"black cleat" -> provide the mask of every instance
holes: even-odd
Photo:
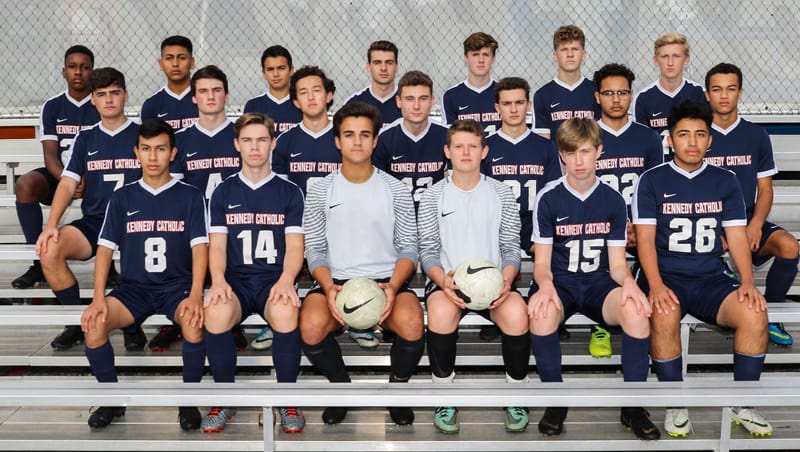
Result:
[[[402,426],[410,425],[413,424],[415,418],[413,410],[409,407],[389,407],[388,409],[390,417],[395,424]]]
[[[126,350],[130,351],[134,351],[143,350],[146,343],[147,343],[147,339],[141,327],[142,326],[137,326],[135,330],[131,332],[123,331],[124,337],[124,346]]]
[[[201,424],[202,418],[200,411],[195,407],[179,407],[179,423],[182,430],[189,431],[195,430],[199,429]]]
[[[564,421],[568,412],[568,407],[550,407],[545,409],[544,416],[539,420],[538,427],[539,432],[545,435],[550,436],[560,435],[564,430]]]
[[[84,339],[84,334],[80,326],[66,326],[62,331],[51,343],[51,347],[58,350],[64,350],[69,349],[78,344],[83,343]]]
[[[181,341],[181,331],[179,326],[173,324],[162,326],[157,334],[150,341],[148,345],[150,350],[154,352],[162,352],[167,351],[172,344]]]
[[[325,423],[329,425],[333,425],[341,423],[343,421],[347,414],[348,409],[344,407],[329,407],[325,408],[322,414],[322,418]]]
[[[571,336],[571,333],[569,332],[564,324],[561,324],[558,329],[558,335],[560,340],[563,341],[569,340]]]
[[[659,440],[661,435],[659,429],[649,420],[649,414],[644,408],[638,407],[621,407],[620,422],[626,427],[632,430],[636,437],[642,440]]]
[[[495,325],[484,325],[480,327],[479,338],[485,341],[492,341],[496,339],[500,336],[500,329]]]
[[[237,351],[241,352],[245,350],[248,344],[248,340],[245,338],[243,327],[240,325],[236,325],[231,330],[234,340]]]
[[[12,287],[19,289],[28,289],[46,281],[39,261],[34,261],[33,265],[23,274],[12,281]]]
[[[125,407],[98,407],[91,415],[88,420],[88,425],[93,428],[97,429],[104,428],[112,422],[114,418],[118,418],[124,416],[126,409]]]

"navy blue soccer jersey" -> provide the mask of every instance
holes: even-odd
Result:
[[[176,179],[157,189],[152,188],[141,179],[119,189],[112,195],[97,245],[120,251],[121,265],[120,278],[121,282],[157,288],[173,284],[192,284],[192,247],[207,242],[205,206],[202,194],[196,189]]]
[[[599,118],[601,111],[596,101],[594,94],[596,90],[594,82],[582,76],[582,79],[574,85],[568,85],[556,78],[539,88],[534,94],[532,110],[533,120],[531,129],[536,133],[548,133],[554,141],[558,127],[565,121],[572,118]]]
[[[207,131],[197,123],[176,133],[175,138],[178,153],[170,172],[182,174],[185,182],[201,190],[208,200],[216,186],[229,176],[240,170],[240,156],[234,146],[234,128],[231,120],[227,120],[214,131]]]
[[[403,125],[403,121],[398,121],[380,132],[378,143],[371,160],[375,166],[405,183],[411,192],[416,209],[424,191],[435,183],[443,179],[445,170],[446,159],[443,149],[446,142],[448,128],[430,120],[427,128],[418,136],[414,136]]]
[[[442,96],[441,105],[442,124],[449,124],[459,119],[474,119],[480,123],[488,135],[500,129],[501,119],[495,108],[495,97],[494,88],[497,81],[493,81],[482,87],[474,87],[467,81],[462,82],[448,89]]]
[[[62,158],[62,154],[69,149],[75,136],[80,131],[86,129],[101,121],[96,107],[91,102],[91,95],[81,100],[74,99],[65,91],[47,100],[42,107],[39,127],[40,131],[40,141],[58,141],[58,152],[57,156],[62,163],[67,164]]]
[[[147,119],[159,119],[165,121],[175,130],[179,130],[193,125],[198,119],[198,109],[196,104],[192,100],[191,89],[189,86],[180,94],[172,92],[167,86],[165,86],[145,100],[141,107],[140,118],[143,121]]]
[[[609,272],[608,247],[625,247],[627,242],[626,224],[627,220],[625,203],[620,194],[612,188],[597,179],[593,187],[584,194],[580,194],[568,185],[565,176],[546,185],[537,196],[534,214],[533,243],[552,245],[551,269],[555,279],[580,278],[582,273]]]
[[[259,96],[247,100],[244,107],[244,113],[253,112],[261,113],[268,116],[274,121],[276,135],[279,135],[292,128],[302,121],[302,113],[292,102],[289,95],[281,99],[275,97],[267,91],[267,92]]]
[[[748,218],[752,216],[755,206],[758,179],[773,176],[778,172],[774,159],[771,141],[767,133],[763,128],[739,117],[734,124],[724,130],[714,123],[711,130],[712,140],[711,147],[706,154],[705,161],[710,164],[731,170],[737,175],[743,192]]]
[[[349,104],[355,102],[363,102],[375,106],[379,111],[383,127],[387,126],[401,117],[401,112],[396,101],[397,88],[389,95],[384,98],[377,97],[373,92],[371,85],[355,93],[345,100],[345,104]]]
[[[332,122],[318,133],[311,132],[301,122],[298,126],[282,134],[277,140],[276,147],[272,155],[272,171],[287,178],[299,186],[305,196],[310,185],[341,167],[341,153],[335,145]]]
[[[282,271],[286,250],[286,242],[285,235],[291,233],[303,233],[303,219],[304,201],[302,192],[295,184],[279,177],[272,173],[265,179],[255,184],[248,180],[240,172],[226,180],[214,191],[210,203],[210,234],[221,233],[227,234],[227,260],[226,273],[235,275],[241,278],[268,273],[279,275]]]
[[[84,217],[103,218],[107,205],[112,193],[126,184],[134,181],[141,177],[141,166],[134,153],[133,149],[137,142],[138,124],[131,120],[127,121],[115,131],[106,130],[101,123],[78,133],[67,155],[68,162],[62,174],[80,183],[81,179],[85,177],[85,188],[81,205],[81,210]]]
[[[521,222],[520,247],[524,250],[529,251],[532,245],[531,241],[532,231],[532,216],[537,190],[542,188],[549,182],[561,177],[561,172],[559,158],[554,143],[528,130],[516,139],[512,139],[501,130],[487,138],[489,153],[482,163],[482,172],[510,186],[516,199]]]
[[[601,121],[597,122],[601,128],[603,151],[596,165],[596,174],[602,180],[620,193],[628,206],[630,207],[636,183],[640,175],[646,170],[663,163],[663,154],[661,140],[658,134],[650,128],[629,120],[627,124],[618,131],[612,129]]]
[[[698,277],[718,274],[726,269],[721,257],[722,247],[720,237],[724,227],[747,225],[743,195],[736,176],[730,171],[712,166],[705,163],[696,171],[689,173],[679,167],[673,162],[667,162],[641,174],[634,196],[632,207],[634,224],[651,225],[656,226],[655,244],[660,271]]]
[[[660,84],[658,80],[645,87],[634,97],[631,109],[634,114],[635,121],[653,129],[661,135],[667,129],[667,117],[672,106],[679,104],[685,100],[690,99],[703,102],[707,102],[703,87],[693,81],[684,79],[683,84],[673,92],[666,91]]]

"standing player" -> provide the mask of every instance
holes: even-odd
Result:
[[[205,301],[205,319],[207,356],[215,382],[234,382],[237,350],[230,330],[251,314],[258,314],[268,321],[274,330],[273,360],[278,382],[295,382],[299,371],[301,346],[298,325],[299,300],[294,284],[303,262],[303,194],[296,185],[274,175],[269,168],[270,154],[274,147],[275,126],[272,120],[259,113],[245,113],[235,122],[235,145],[243,161],[242,170],[219,185],[213,193],[210,203],[210,249],[209,266],[212,284]],[[207,432],[223,430],[234,409],[215,407],[202,422],[202,429]],[[285,432],[301,432],[304,425],[303,413],[294,408],[279,408],[281,424]]]
[[[729,171],[705,163],[703,159],[712,143],[710,132],[712,113],[707,103],[688,100],[674,107],[668,117],[668,144],[674,151],[674,159],[642,174],[635,191],[632,206],[641,271],[636,280],[647,294],[653,309],[651,319],[653,367],[660,381],[682,381],[680,319],[688,313],[707,323],[734,329],[734,379],[738,381],[759,381],[768,344],[766,301],[755,287],[746,228],[747,218],[742,191],[735,175]],[[753,435],[770,436],[773,429],[755,408],[734,409],[733,420],[742,425]],[[685,437],[692,431],[687,408],[667,409],[664,427],[669,436]],[[727,240],[730,255],[739,273],[739,278],[729,277],[726,265],[722,259],[722,239],[723,229]]]
[[[305,298],[300,313],[300,325],[304,352],[315,367],[333,383],[350,382],[335,335],[344,323],[335,305],[336,296],[344,283],[351,278],[366,277],[376,280],[386,295],[386,306],[378,323],[395,334],[390,354],[390,383],[403,383],[410,379],[424,350],[423,315],[418,298],[408,287],[408,280],[415,274],[417,258],[417,232],[411,195],[403,183],[372,165],[371,156],[377,143],[380,118],[376,107],[363,103],[351,103],[338,110],[333,121],[337,147],[342,151],[342,169],[332,173],[310,187],[304,217],[306,236],[306,258],[316,283]],[[414,414],[410,407],[391,407],[388,414],[397,425],[413,424]],[[322,417],[325,424],[338,424],[345,418],[348,408],[330,407],[324,410]]]
[[[344,103],[365,102],[378,108],[384,128],[401,117],[400,107],[397,103],[395,97],[398,89],[394,82],[397,71],[398,48],[393,42],[383,40],[372,42],[368,50],[367,70],[371,76],[371,85],[353,94]]]
[[[198,109],[191,96],[191,70],[194,69],[193,46],[191,40],[184,36],[174,35],[163,40],[161,44],[161,55],[158,61],[160,68],[167,77],[167,84],[143,102],[140,114],[141,121],[155,118],[163,120],[172,126],[175,131],[190,126],[198,120]]]
[[[721,63],[710,69],[705,78],[706,91],[713,113],[713,122],[711,130],[714,146],[706,157],[706,162],[735,172],[743,190],[748,221],[746,231],[754,266],[762,265],[774,256],[766,281],[765,299],[769,302],[784,302],[798,272],[798,242],[796,238],[779,226],[766,220],[772,206],[773,196],[772,176],[778,172],[774,161],[771,142],[768,135],[764,129],[738,116],[738,100],[742,93],[742,72],[737,66],[727,63]],[[773,343],[785,346],[792,345],[793,339],[780,323],[769,323],[769,337]]]
[[[557,332],[558,326],[576,312],[581,312],[596,322],[606,325],[620,325],[623,331],[622,360],[624,381],[646,381],[649,368],[650,327],[648,318],[651,312],[647,298],[637,286],[627,266],[625,255],[627,215],[625,203],[620,194],[597,177],[595,171],[599,157],[604,153],[599,125],[589,118],[576,118],[564,121],[555,137],[560,157],[566,167],[566,176],[549,184],[536,197],[533,234],[535,262],[531,291],[538,290],[530,297],[528,308],[530,319],[531,342],[541,382],[562,382],[560,344]],[[660,439],[660,432],[650,421],[645,410],[638,407],[623,407],[621,411],[621,423],[632,430],[637,437],[644,440]],[[559,435],[562,431],[567,408],[546,408],[538,425],[539,431],[546,435]]]
[[[603,151],[596,165],[596,175],[604,182],[619,192],[625,201],[630,219],[630,207],[635,186],[641,173],[663,162],[661,141],[657,133],[643,125],[632,121],[628,115],[632,94],[632,83],[635,77],[632,71],[624,65],[611,63],[604,66],[594,73],[594,83],[597,88],[595,97],[602,110],[601,119],[598,123],[600,127]],[[592,331],[589,349],[591,355],[600,358],[610,357],[612,353],[610,333],[606,329],[595,325]],[[632,224],[628,222],[628,252],[636,257],[635,240]]]
[[[142,167],[142,178],[117,190],[111,197],[99,237],[94,278],[94,298],[81,317],[81,326],[86,336],[85,353],[98,382],[117,382],[113,350],[107,334],[114,329],[140,324],[152,314],[163,314],[182,326],[184,341],[182,350],[184,382],[198,382],[202,379],[205,357],[202,329],[203,321],[202,296],[208,259],[204,201],[201,192],[169,175],[169,167],[176,154],[173,131],[169,124],[158,120],[147,120],[139,127],[135,153]],[[94,410],[87,423],[94,428],[105,428],[115,418],[125,415],[125,407],[101,407]],[[106,296],[105,289],[113,252],[118,249],[121,255],[120,285]],[[200,426],[201,416],[196,407],[179,407],[179,422],[182,430],[195,430]]]
[[[80,293],[77,281],[66,263],[69,259],[86,260],[94,256],[97,250],[97,240],[111,193],[122,186],[139,178],[141,174],[141,167],[133,152],[137,137],[137,124],[125,117],[124,108],[128,97],[124,75],[114,68],[103,68],[92,71],[89,79],[92,94],[91,101],[96,107],[101,119],[97,125],[78,133],[67,154],[65,167],[53,198],[50,215],[46,226],[36,242],[36,251],[41,261],[45,277],[59,302],[64,305],[81,305]],[[82,179],[86,180],[81,206],[82,218],[58,228],[59,221],[71,202]],[[84,336],[79,325],[66,327],[51,343],[52,348],[67,349],[82,341]]]
[[[455,377],[456,346],[459,320],[467,313],[466,303],[453,292],[458,288],[453,281],[454,268],[466,260],[479,257],[494,263],[501,269],[505,283],[499,297],[485,310],[478,313],[497,324],[502,333],[502,351],[507,383],[526,383],[530,350],[525,304],[520,294],[511,288],[519,269],[520,263],[519,237],[520,219],[514,196],[510,187],[480,173],[481,161],[488,153],[482,126],[474,120],[457,120],[450,126],[444,151],[453,166],[452,175],[435,184],[423,194],[419,208],[419,235],[421,264],[429,280],[426,290],[426,303],[428,315],[427,349],[434,383],[451,383]],[[434,417],[434,426],[443,433],[457,433],[460,428],[457,409],[453,407],[436,407]],[[507,431],[523,431],[528,425],[527,408],[507,407],[505,411],[505,427]]]
[[[554,33],[553,40],[553,57],[559,67],[557,77],[540,88],[534,93],[532,114],[533,118],[532,131],[548,138],[554,137],[559,125],[569,118],[596,118],[600,114],[594,98],[595,87],[592,81],[582,76],[581,71],[581,66],[586,57],[585,42],[585,36],[582,30],[573,24],[559,27]]]
[[[77,133],[97,123],[100,119],[97,108],[91,103],[91,91],[89,83],[89,77],[94,65],[94,56],[91,50],[82,45],[75,45],[66,50],[61,73],[67,83],[67,90],[47,100],[41,110],[40,129],[44,162],[45,166],[29,172],[17,179],[15,186],[17,215],[25,240],[25,244],[34,244],[42,231],[43,217],[40,202],[50,206],[63,170],[62,154],[68,149]],[[12,281],[12,287],[19,289],[26,289],[45,281],[39,260],[34,260],[33,265],[22,275]],[[75,196],[80,196],[82,191],[81,185]]]
[[[487,135],[495,132],[500,125],[500,118],[494,107],[494,81],[491,77],[491,69],[496,57],[498,42],[489,34],[482,32],[477,32],[470,35],[463,43],[464,55],[463,59],[467,65],[468,71],[466,80],[448,89],[442,96],[441,108],[442,124],[448,124],[460,119],[472,119],[478,121],[483,127]]]
[[[278,136],[298,124],[302,119],[302,114],[290,99],[290,78],[294,72],[291,53],[286,48],[280,45],[273,45],[264,50],[261,56],[261,65],[263,77],[268,82],[268,89],[264,94],[250,99],[245,103],[244,112],[257,112],[267,115],[274,121]]]

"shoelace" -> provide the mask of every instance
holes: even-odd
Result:
[[[298,417],[297,409],[293,407],[289,407],[283,409],[288,416],[293,417]]]
[[[221,409],[220,407],[213,407],[209,412],[207,417],[214,417],[218,415],[220,413]]]

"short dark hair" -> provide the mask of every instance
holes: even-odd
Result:
[[[193,52],[193,46],[192,41],[188,38],[184,36],[180,35],[173,35],[164,39],[161,43],[160,50],[163,51],[166,46],[179,46],[185,48],[191,56]]]
[[[271,57],[285,57],[288,63],[290,70],[293,69],[293,62],[292,57],[288,49],[280,45],[274,45],[266,48],[263,52],[261,56],[261,64],[262,72],[265,68],[265,62],[266,58]]]
[[[603,66],[594,73],[593,80],[595,87],[598,92],[601,90],[600,86],[603,80],[609,77],[616,76],[620,76],[626,78],[629,84],[629,87],[632,88],[635,77],[634,73],[625,65],[616,63],[611,63]]]
[[[256,112],[243,113],[234,123],[234,128],[235,138],[238,139],[241,131],[244,127],[255,124],[260,124],[266,126],[269,131],[270,138],[275,139],[275,125],[273,120],[269,116]]]
[[[398,87],[397,96],[401,95],[403,88],[409,86],[427,86],[433,95],[433,82],[430,76],[423,72],[416,70],[405,72],[398,82]]]
[[[124,75],[117,69],[110,67],[102,68],[94,69],[89,76],[89,84],[92,92],[96,91],[96,90],[113,86],[117,86],[126,91],[126,84]]]
[[[154,118],[144,120],[138,128],[136,146],[138,147],[140,143],[140,138],[153,138],[162,134],[167,134],[169,138],[170,148],[171,149],[175,147],[174,129],[169,124],[162,120]]]
[[[221,69],[214,65],[209,65],[201,68],[194,73],[191,78],[191,93],[193,97],[196,93],[196,82],[200,79],[215,79],[220,81],[223,83],[224,91],[227,95],[228,91],[228,80],[226,74]]]
[[[518,77],[507,77],[499,80],[495,85],[494,89],[495,97],[495,101],[499,102],[501,91],[521,89],[525,91],[526,99],[530,100],[530,93],[531,89],[529,83],[524,78]]]
[[[706,124],[709,131],[713,120],[713,114],[710,105],[706,102],[702,102],[688,99],[672,107],[667,118],[668,129],[671,134],[679,121],[686,119],[696,119],[703,120]]]
[[[468,132],[480,137],[482,147],[486,145],[484,130],[480,123],[472,119],[460,119],[453,122],[448,129],[446,142],[447,146],[450,146],[452,136],[458,132]]]
[[[366,117],[371,121],[373,128],[373,135],[377,136],[381,126],[380,112],[375,106],[362,102],[353,102],[343,106],[333,115],[333,128],[334,136],[339,137],[341,124],[343,123],[344,119],[351,117]]]
[[[316,76],[321,78],[326,93],[335,93],[335,83],[327,77],[324,71],[317,66],[310,66],[306,65],[294,72],[290,78],[290,100],[297,100],[297,82],[305,77]],[[330,108],[333,103],[333,100],[327,104],[327,108]]]
[[[65,64],[68,57],[71,55],[76,53],[86,55],[89,59],[93,68],[95,59],[93,52],[87,47],[82,45],[73,45],[67,49],[64,55],[64,60]]]
[[[499,45],[496,39],[490,35],[484,32],[475,32],[468,36],[463,43],[464,56],[466,55],[471,51],[477,51],[488,46],[492,51],[492,55],[496,55]]]
[[[398,55],[398,50],[397,46],[393,43],[389,41],[385,40],[379,40],[371,43],[368,49],[368,57],[367,62],[369,63],[371,60],[371,55],[372,51],[388,51],[393,53],[395,61],[396,62]]]
[[[738,79],[738,85],[741,90],[743,82],[743,77],[741,69],[735,65],[730,63],[719,63],[710,69],[707,73],[705,77],[705,83],[706,91],[710,90],[710,80],[713,75],[720,74],[735,74]]]

